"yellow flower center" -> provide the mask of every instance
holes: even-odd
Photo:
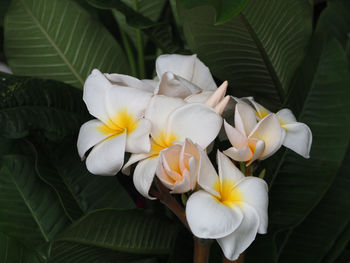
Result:
[[[235,183],[233,180],[229,179],[224,179],[222,183],[221,184],[219,178],[214,185],[214,189],[220,194],[220,198],[216,197],[214,197],[214,199],[223,204],[232,208],[236,208],[236,205],[241,206],[243,201],[243,195],[241,191],[236,187],[235,188]]]
[[[160,151],[164,149],[173,145],[174,143],[174,141],[178,140],[178,137],[174,134],[172,133],[166,134],[163,131],[159,133],[159,135],[153,138],[152,136],[151,141],[151,152],[153,155],[154,156],[158,155]]]
[[[133,132],[137,127],[138,126],[138,122],[133,115],[126,110],[128,109],[122,109],[117,112],[113,117],[113,118],[108,119],[108,120],[107,124],[103,124],[98,127],[98,130],[103,134],[111,134],[111,135],[108,139],[121,134],[126,130],[126,133],[129,134]]]

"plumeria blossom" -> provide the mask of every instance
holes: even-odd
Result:
[[[0,72],[3,72],[9,74],[13,74],[11,70],[8,65],[4,64],[5,63],[0,62]]]
[[[176,97],[184,99],[190,95],[195,94],[204,90],[215,90],[217,87],[209,69],[197,58],[197,55],[190,55],[166,54],[158,57],[156,61],[156,67],[157,77],[154,79],[159,81],[157,86],[155,86],[155,94],[164,95],[171,97]]]
[[[89,121],[82,125],[79,133],[77,145],[80,157],[84,159],[87,151],[92,148],[86,159],[86,164],[89,171],[94,174],[105,175],[113,175],[119,171],[124,164],[124,151],[134,153],[149,152],[151,147],[149,136],[151,129],[151,124],[149,120],[143,118],[145,110],[151,98],[152,94],[141,89],[117,85],[112,85],[101,72],[95,69],[87,79],[84,86],[83,99],[91,115],[97,118]]]
[[[224,126],[227,136],[232,146],[232,147],[223,152],[225,154],[234,160],[242,162],[247,162],[247,166],[257,159],[266,159],[274,153],[281,147],[285,133],[280,124],[275,114],[269,114],[258,122],[257,121],[253,108],[246,104],[240,102],[236,104],[234,121],[235,123],[235,127],[233,127],[225,121]]]
[[[218,151],[217,158],[219,173],[219,177],[209,160],[208,168],[199,173],[198,182],[202,189],[196,192],[189,197],[186,206],[186,217],[190,228],[194,235],[200,238],[207,239],[216,239],[221,247],[225,256],[231,260],[236,260],[243,251],[248,248],[255,238],[257,233],[265,234],[267,230],[268,220],[267,210],[268,206],[268,187],[264,180],[254,177],[245,177],[225,155]]]
[[[286,135],[283,142],[283,146],[287,147],[305,158],[309,158],[311,156],[309,155],[310,151],[312,142],[312,133],[310,129],[306,124],[298,122],[292,112],[288,109],[282,109],[276,113],[278,119],[282,128],[286,131]],[[259,119],[263,119],[266,116],[271,113],[270,111],[258,103],[254,101],[254,99],[248,96],[247,100],[254,106],[256,114]]]
[[[202,163],[207,163],[206,161],[202,161],[203,158],[208,158],[204,152],[199,145],[195,144],[188,139],[186,139],[185,143],[177,143],[161,151],[159,155],[159,159],[160,161],[156,173],[157,176],[163,184],[168,188],[172,190],[171,193],[184,193],[195,189],[197,182],[198,173],[200,172],[200,167]]]
[[[151,138],[151,149],[149,153],[135,154],[131,155],[130,159],[124,167],[122,171],[127,172],[128,167],[135,162],[140,161],[135,168],[133,179],[136,189],[144,196],[151,199],[148,193],[154,177],[154,175],[159,164],[159,155],[161,151],[171,146],[176,142],[184,142],[188,138],[203,148],[206,148],[216,137],[222,125],[222,118],[211,108],[205,104],[195,103],[187,103],[182,99],[156,95],[151,100],[144,117],[152,123]]]

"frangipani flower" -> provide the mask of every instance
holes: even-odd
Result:
[[[190,56],[174,54],[168,55],[169,54],[159,56],[156,61],[156,65],[157,77],[160,81],[155,93],[160,95],[164,95],[172,97],[178,97],[183,99],[193,94],[206,90],[215,90],[217,87],[209,69],[197,58],[197,55],[192,55]]]
[[[235,128],[230,125],[226,122],[224,124],[225,130],[228,138],[233,147],[232,147],[223,152],[225,154],[234,160],[242,162],[248,162],[247,166],[257,159],[265,159],[273,154],[281,147],[284,137],[284,131],[281,127],[275,114],[269,114],[257,123],[256,117],[253,109],[248,105],[240,102],[236,104],[235,115]]]
[[[159,153],[166,148],[171,146],[176,142],[185,142],[187,137],[205,149],[216,137],[222,125],[222,118],[215,111],[205,104],[195,103],[188,104],[181,99],[157,95],[152,98],[145,114],[145,118],[149,120],[152,124],[151,137],[151,150],[149,153],[137,154],[133,154],[123,169],[125,172],[127,167],[140,160],[135,169],[133,178],[136,189],[144,196],[151,199],[148,193],[154,177],[159,161]]]
[[[284,146],[292,150],[305,158],[309,158],[311,156],[309,155],[310,151],[312,142],[312,133],[310,129],[306,124],[298,122],[292,112],[288,109],[282,109],[276,113],[278,119],[282,128],[286,131],[286,134],[283,143]],[[271,113],[268,109],[265,108],[261,105],[253,100],[253,98],[248,98],[249,102],[254,106],[256,115],[261,119]]]
[[[186,139],[185,143],[179,144],[175,144],[161,151],[159,155],[159,159],[160,161],[156,173],[157,176],[164,185],[168,188],[172,190],[171,193],[184,193],[195,189],[197,182],[198,173],[200,169],[201,160],[204,158],[208,158],[202,149],[200,149],[200,146],[192,143],[189,139]]]
[[[83,98],[91,115],[97,118],[89,121],[82,125],[79,133],[77,145],[80,157],[84,159],[87,151],[91,148],[93,148],[86,159],[86,164],[89,171],[94,174],[105,175],[113,175],[120,170],[124,162],[124,155],[125,151],[133,153],[150,152],[150,143],[149,134],[151,130],[151,125],[150,121],[143,118],[144,112],[150,100],[152,93],[135,88],[112,85],[101,72],[95,69],[87,79],[84,86],[84,91]]]
[[[205,239],[216,239],[221,247],[225,256],[231,260],[236,260],[243,251],[248,248],[255,238],[257,233],[265,234],[267,230],[268,220],[267,210],[268,206],[268,187],[264,180],[254,177],[245,177],[233,164],[226,156],[218,151],[217,158],[219,173],[219,177],[212,166],[204,172],[199,173],[198,184],[204,189],[198,191],[191,195],[186,204],[186,217],[191,230],[195,236]]]

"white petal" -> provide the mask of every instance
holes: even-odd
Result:
[[[196,94],[191,95],[185,98],[184,100],[189,103],[204,103],[213,95],[214,91],[209,91],[205,90],[205,91],[200,92]]]
[[[97,118],[107,124],[109,119],[107,112],[105,105],[106,105],[106,99],[108,90],[111,88],[111,84],[99,70],[94,69],[85,81],[83,95],[83,99],[87,107],[90,114]]]
[[[130,166],[135,163],[141,160],[151,157],[151,154],[149,153],[140,153],[138,154],[132,154],[127,162],[123,167],[122,169],[122,173],[127,174],[125,175],[130,175]]]
[[[117,113],[121,111],[125,111],[132,115],[135,120],[141,118],[144,114],[144,113],[153,94],[136,88],[125,87],[119,86],[112,86],[107,93],[107,98],[106,100],[108,113],[111,119],[113,120]]]
[[[226,155],[232,159],[236,161],[243,162],[249,161],[252,157],[252,152],[248,146],[243,146],[245,147],[241,148],[238,149],[234,147],[232,147],[222,152]]]
[[[151,147],[149,135],[151,131],[151,124],[149,120],[143,119],[138,120],[138,125],[136,129],[127,135],[126,146],[126,152],[137,153],[147,153],[150,151]]]
[[[232,208],[221,203],[212,195],[202,190],[199,190],[190,196],[186,205],[186,217],[191,230],[194,235],[200,238],[213,239],[224,237],[233,232],[240,224],[243,218],[241,210],[237,207]]]
[[[224,127],[228,138],[230,142],[233,147],[238,149],[247,146],[247,137],[243,135],[240,131],[236,129],[226,122],[226,119],[224,122]]]
[[[185,193],[191,190],[191,182],[188,170],[187,170],[181,175],[183,176],[183,180],[181,181],[177,181],[174,186],[172,191],[170,192],[174,194]],[[192,162],[194,158],[192,156]]]
[[[250,161],[245,165],[248,166],[253,162],[259,158],[263,153],[265,149],[265,142],[262,140],[255,138],[250,138],[249,140],[248,138],[248,143],[249,147],[253,152],[253,156],[252,156]]]
[[[306,124],[297,122],[296,123],[286,124],[282,127],[286,130],[286,135],[284,140],[283,143],[284,146],[294,151],[299,154],[305,158],[309,158],[310,156],[309,155],[311,147],[312,141],[312,133],[310,129]]]
[[[193,83],[199,87],[204,90],[213,90],[217,88],[217,87],[208,68],[198,59],[196,55],[189,56],[183,55],[174,54],[170,55],[162,55],[157,58],[156,63],[156,69],[159,79],[164,73],[169,71]]]
[[[242,103],[238,103],[236,104],[235,117],[235,128],[239,130],[243,135],[248,136],[253,129],[256,125],[256,116],[254,112],[253,108],[246,104]]]
[[[217,240],[226,258],[232,260],[236,260],[242,252],[246,250],[254,240],[256,236],[259,224],[259,217],[257,213],[254,208],[250,207],[249,205],[245,205],[241,210],[243,214],[243,219],[241,223],[235,231],[227,236],[222,238],[218,239]]]
[[[91,173],[99,175],[115,175],[121,168],[123,166],[125,149],[126,139],[126,133],[124,133],[114,137],[108,139],[100,143],[93,148],[89,154],[86,160],[86,164],[87,168]]]
[[[258,230],[259,233],[262,234],[266,233],[268,224],[268,186],[264,180],[256,177],[245,177],[245,179],[240,181],[236,186],[243,194],[243,205],[248,204],[254,208],[257,212],[260,220],[260,224]]]
[[[82,125],[79,132],[78,138],[77,145],[79,156],[83,159],[86,152],[92,147],[97,144],[101,142],[108,137],[112,135],[112,134],[103,133],[99,131],[99,127],[103,126],[104,124],[100,121],[96,119],[87,122]]]
[[[149,191],[153,181],[154,177],[159,161],[159,157],[151,157],[153,158],[148,158],[139,162],[135,169],[133,177],[133,181],[136,189],[137,189],[140,194],[149,199],[156,199],[154,198],[149,196]]]
[[[113,73],[111,74],[105,73],[106,78],[114,85],[122,86],[126,87],[130,87],[140,89],[148,92],[153,93],[154,87],[149,83],[145,81],[142,81],[138,79],[128,75],[119,74]]]
[[[211,194],[215,196],[220,197],[220,195],[215,188],[219,179],[215,169],[206,153],[201,149],[199,149],[200,153],[200,158],[198,174],[198,184],[205,190]]]
[[[0,72],[3,72],[9,74],[13,74],[11,70],[8,65],[4,64],[5,63],[0,62]]]
[[[192,94],[194,94],[202,90],[200,89],[192,83],[183,78],[177,76],[170,72],[167,72],[162,75],[159,85],[158,95],[165,95],[171,97],[176,97],[184,99],[185,98]]]
[[[282,125],[285,124],[292,123],[296,122],[296,119],[291,110],[287,109],[282,109],[276,113],[277,117],[280,121]]]
[[[284,139],[285,133],[280,124],[275,114],[270,114],[262,119],[256,126],[249,136],[249,138],[257,138],[265,142],[265,150],[258,159],[265,159],[273,154],[280,148],[282,144]]]
[[[148,107],[145,114],[145,118],[151,121],[152,125],[152,129],[151,133],[154,138],[158,136],[160,132],[164,131],[170,114],[176,109],[186,104],[182,99],[178,98],[173,98],[160,95],[156,95],[151,99]]]
[[[224,180],[227,180],[232,181],[236,183],[243,179],[244,177],[243,173],[235,166],[229,158],[219,151],[217,151],[217,159],[219,174],[220,179],[221,183],[222,184]]]
[[[206,105],[197,103],[185,105],[175,110],[169,117],[167,130],[167,134],[170,133],[176,135],[179,141],[183,141],[187,138],[191,139],[195,143],[199,144],[202,148],[206,148],[216,137],[220,130],[222,123],[222,118],[214,111]]]
[[[258,103],[256,102],[255,101],[253,97],[247,97],[244,99],[246,99],[252,104],[255,109],[257,116],[261,119],[262,119],[271,113],[270,111]]]

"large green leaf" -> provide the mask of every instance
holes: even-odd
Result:
[[[0,129],[0,135],[9,138],[19,138],[24,137],[33,132],[41,132],[44,136],[53,140],[58,140],[68,135],[76,134],[83,121],[87,120],[89,115],[82,100],[82,92],[68,85],[56,81],[33,79],[22,77],[16,77],[0,73],[0,120],[1,124]]]
[[[350,28],[350,1],[346,0],[334,0],[328,2],[325,10],[321,14],[317,26],[317,30],[322,34],[325,39],[336,38],[342,45],[345,49],[349,38]]]
[[[280,159],[274,172],[275,179],[270,190],[270,221],[273,225],[281,227],[290,227],[300,223],[317,204],[330,186],[342,163],[350,137],[350,118],[349,111],[350,103],[349,99],[350,95],[350,76],[344,51],[337,41],[333,40],[325,45],[319,58],[312,56],[317,55],[311,52],[309,57],[303,62],[304,66],[299,74],[290,98],[291,104],[297,104],[302,105],[300,112],[296,111],[298,120],[309,125],[313,134],[313,141],[310,155],[311,159],[304,159],[291,151],[286,150]]]
[[[253,262],[258,259],[264,262],[277,262],[279,253],[286,244],[289,236],[293,234],[293,229],[305,219],[320,201],[331,185],[342,163],[349,142],[350,118],[349,111],[350,103],[348,99],[350,95],[350,76],[344,51],[339,43],[335,40],[322,45],[317,37],[313,43],[293,86],[293,91],[289,96],[288,104],[292,107],[299,121],[303,122],[310,126],[313,134],[313,141],[310,155],[311,159],[305,159],[289,150],[283,150],[270,161],[266,176],[270,184],[269,225],[268,234],[258,239],[248,252],[247,262]]]
[[[76,148],[76,142],[67,141],[67,142],[52,150],[53,155],[52,162],[58,176],[56,179],[58,179],[65,184],[83,212],[86,213],[99,209],[106,208],[111,208],[126,209],[135,208],[135,204],[129,195],[123,187],[118,181],[117,177],[92,175],[87,171],[85,163],[80,160]],[[56,178],[50,178],[53,185],[58,186],[52,181]]]
[[[138,12],[144,16],[155,22],[158,20],[164,7],[166,3],[166,0],[155,0],[151,1],[145,0],[139,0],[137,1],[131,0],[122,1],[129,6],[134,8],[134,10]],[[142,44],[144,45],[147,43],[147,39],[143,32],[141,33],[139,29],[132,26],[128,25],[126,19],[125,20],[126,15],[117,10],[114,13],[119,25],[120,29],[124,31],[130,38],[136,48],[140,39],[139,34],[142,34],[141,37]],[[134,1],[137,4],[133,4]]]
[[[16,240],[0,232],[0,254],[1,262],[4,263],[40,263],[35,253],[25,247],[20,243]]]
[[[52,249],[52,256],[50,260],[53,262],[76,262],[75,259],[85,255],[88,250],[89,257],[98,258],[103,250],[105,255],[118,252],[121,259],[135,256],[140,255],[166,255],[170,253],[173,247],[177,233],[177,226],[169,220],[158,215],[154,215],[140,210],[130,210],[126,211],[114,210],[101,210],[90,214],[81,219],[55,239]],[[59,261],[59,259],[64,259],[67,261]]]
[[[216,24],[220,24],[228,21],[231,19],[240,12],[244,8],[248,1],[249,0],[228,0],[230,1],[224,0],[180,0],[182,4],[188,8],[192,8],[198,6],[208,5],[214,7],[216,12]]]
[[[90,16],[86,11],[73,1],[65,0],[13,0],[5,18],[5,52],[10,66],[15,74],[34,76],[59,80],[81,88],[85,79],[94,67],[104,72],[129,73],[129,67],[121,48],[110,33]]]
[[[257,0],[250,0],[240,15],[226,23],[218,26],[214,26],[214,9],[209,7],[199,7],[189,10],[179,9],[184,21],[184,30],[186,39],[192,51],[197,54],[209,67],[213,74],[222,80],[228,80],[230,87],[229,93],[239,96],[253,96],[273,111],[278,109],[283,101],[294,73],[304,56],[305,48],[311,35],[312,23],[312,7],[310,1],[304,0],[269,0],[265,1]]]
[[[319,262],[326,256],[336,242],[338,238],[346,228],[348,223],[350,222],[350,200],[348,197],[350,186],[350,148],[339,172],[336,177],[334,182],[326,194],[321,201],[305,220],[297,227],[293,231],[289,238],[287,243],[284,248],[280,257],[280,262],[295,262],[295,261],[308,263]],[[345,246],[338,243],[336,247],[343,247]],[[347,243],[345,239],[345,244]]]
[[[48,187],[38,179],[33,163],[26,157],[19,155],[6,155],[1,158],[0,183],[0,231],[9,236],[14,237],[20,240],[28,246],[37,249],[54,238],[60,232],[66,227],[69,222],[55,193]]]

